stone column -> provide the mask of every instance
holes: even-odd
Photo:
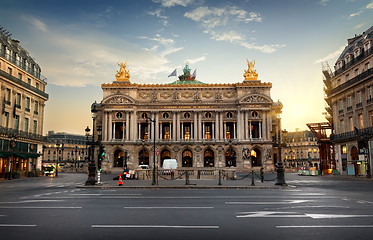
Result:
[[[236,122],[233,122],[233,139],[236,139]]]
[[[259,139],[262,139],[262,123],[263,122],[259,121]]]
[[[224,140],[226,140],[226,122],[224,122],[223,128],[223,132]]]
[[[109,116],[109,119],[108,124],[109,128],[108,135],[109,133],[108,137],[108,140],[112,140],[112,115],[110,111],[108,118]]]
[[[159,140],[159,115],[158,113],[154,113],[155,124],[154,122],[153,126],[154,125],[153,127],[155,127],[155,136],[152,136],[156,139],[154,140]]]
[[[141,137],[141,124],[139,121],[138,126],[138,138],[140,141]]]
[[[215,123],[216,129],[215,134],[216,132],[216,138],[217,140],[221,139],[221,137],[219,133],[219,112],[216,111],[215,114]]]
[[[176,137],[177,139],[175,140],[179,141],[180,139],[180,112],[177,112],[177,116],[176,131]]]
[[[160,124],[160,132],[159,137],[162,141],[163,139],[163,126],[161,121]]]
[[[129,141],[130,137],[130,112],[126,112],[126,130],[125,128],[126,132],[125,130],[126,136],[126,140]]]
[[[204,141],[205,137],[205,122],[203,122],[202,125],[202,138]]]
[[[202,140],[202,125],[201,116],[201,112],[198,112],[198,140]]]
[[[194,139],[194,140],[198,140],[198,125],[197,112],[194,112],[194,137],[193,135]]]
[[[248,140],[249,139],[248,128],[248,116],[247,111],[244,111],[244,129],[245,133],[244,140]]]
[[[224,136],[225,132],[224,134],[223,124],[223,120],[224,114],[223,112],[220,112],[219,127],[221,139],[222,139],[226,138]]]
[[[181,139],[184,139],[184,133],[183,122],[181,122]]]
[[[252,138],[252,130],[251,119],[249,122],[249,137],[251,141]]]
[[[108,132],[107,125],[107,113],[105,110],[103,113],[103,118],[102,131],[103,135],[102,135],[103,137],[103,141],[106,141],[107,139],[107,130]]]
[[[177,139],[176,132],[176,112],[173,112],[173,117],[172,128],[172,132],[173,140],[176,140]]]

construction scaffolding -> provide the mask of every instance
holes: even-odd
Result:
[[[307,126],[315,136],[318,140],[318,144],[320,157],[320,173],[323,174],[332,174],[333,169],[336,169],[335,152],[334,146],[332,142],[330,140],[330,136],[333,131],[333,127],[331,123],[329,122],[325,122],[321,123],[310,123],[306,124]]]

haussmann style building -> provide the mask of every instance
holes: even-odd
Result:
[[[92,105],[98,110],[97,117],[94,121],[95,140],[99,139],[106,151],[105,158],[102,162],[102,170],[109,172],[121,171],[125,167],[134,169],[141,165],[148,165],[152,168],[155,154],[156,167],[161,168],[165,159],[177,159],[178,169],[199,169],[203,170],[224,169],[230,169],[242,171],[258,170],[263,167],[267,171],[272,171],[279,156],[273,146],[273,140],[280,132],[280,120],[279,115],[282,110],[282,104],[271,99],[271,83],[261,82],[254,67],[255,62],[248,62],[248,69],[244,71],[244,81],[233,84],[227,84],[205,83],[197,80],[188,65],[184,67],[182,75],[178,76],[178,80],[167,84],[138,84],[130,82],[130,75],[125,63],[120,64],[120,69],[116,75],[116,80],[111,83],[102,83],[103,97],[102,102]]]
[[[373,62],[373,26],[360,35],[354,35],[356,36],[348,40],[348,44],[343,51],[337,60],[334,67],[336,71],[332,72],[328,67],[324,67],[323,72],[325,77],[324,81],[326,96],[326,100],[329,105],[327,110],[330,114],[330,119],[333,125],[334,131],[330,138],[334,145],[336,163],[336,167],[340,173],[344,174],[360,176],[370,176],[372,163],[373,115],[373,72],[372,68]]]
[[[42,76],[40,67],[24,48],[22,48],[18,40],[12,39],[9,33],[0,28],[0,99],[1,103],[0,132],[0,177],[9,177],[9,173],[12,173],[10,177],[34,175],[36,171],[41,169],[41,163],[38,159],[42,150],[42,145],[45,139],[42,135],[43,131],[44,109],[45,103],[48,99],[48,95],[45,91],[46,84],[46,79]]]

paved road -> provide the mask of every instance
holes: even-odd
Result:
[[[357,180],[350,178],[328,176],[316,177],[306,177],[288,173],[286,177],[289,187],[277,189],[172,189],[76,188],[86,180],[86,175],[76,174],[62,174],[57,178],[34,178],[15,181],[0,181],[0,239],[118,239],[266,239],[313,239],[317,238],[328,239],[371,239],[373,235],[373,181]]]

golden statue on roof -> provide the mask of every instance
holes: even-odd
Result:
[[[247,58],[246,58],[248,66],[248,69],[247,70],[243,70],[246,72],[242,75],[245,77],[245,81],[256,80],[257,80],[258,76],[258,74],[254,68],[255,63],[255,59],[253,62],[249,62]]]
[[[118,64],[120,67],[120,69],[115,76],[116,76],[116,80],[119,81],[129,81],[130,76],[129,71],[130,70],[126,70],[126,67],[127,61],[124,63],[118,63]]]

